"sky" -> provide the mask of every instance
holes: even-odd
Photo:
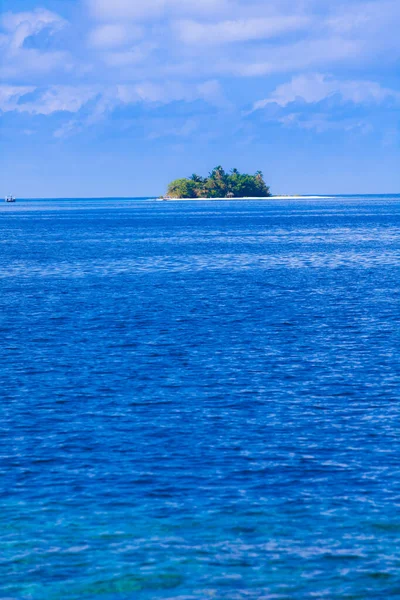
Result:
[[[274,194],[400,193],[400,0],[0,0],[0,193],[28,197],[156,196],[164,193],[169,180],[197,173],[205,175],[217,164],[251,173],[261,169]]]

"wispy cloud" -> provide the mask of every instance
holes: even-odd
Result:
[[[66,128],[57,126],[62,137],[98,123],[123,107],[139,103],[154,107],[201,101],[211,110],[217,109],[222,114],[236,112],[237,120],[242,118],[246,107],[251,106],[253,111],[270,110],[274,104],[281,111],[275,120],[286,126],[299,121],[313,123],[326,121],[326,114],[318,104],[331,100],[332,119],[339,118],[334,111],[343,111],[344,103],[375,107],[400,101],[397,81],[385,82],[385,71],[378,77],[378,67],[389,69],[400,59],[398,32],[400,25],[400,4],[395,0],[300,0],[202,0],[196,3],[185,0],[83,0],[67,17],[44,8],[35,7],[35,0],[25,0],[32,10],[4,13],[0,20],[0,71],[4,84],[0,102],[1,111],[50,116],[62,112]],[[298,106],[306,104],[314,113],[314,120],[310,115],[299,117]],[[365,114],[359,122],[369,122]]]
[[[277,16],[268,18],[259,18],[232,20],[223,21],[215,23],[193,21],[191,20],[184,20],[176,22],[176,29],[179,39],[188,44],[194,44],[217,45],[252,40],[269,39],[282,34],[303,29],[308,25],[310,20],[306,17],[282,16]]]
[[[383,134],[390,116],[390,111],[398,112],[400,105],[400,91],[383,86],[376,82],[368,80],[341,80],[325,74],[314,73],[295,77],[289,81],[276,87],[266,98],[256,101],[250,111],[245,112],[246,116],[257,120],[257,114],[266,121],[278,123],[285,127],[294,127],[319,133],[341,131],[366,135],[377,129]]]
[[[105,52],[98,57],[109,67],[114,69],[123,69],[142,64],[149,58],[153,51],[157,49],[157,45],[153,42],[144,40],[143,42],[131,46],[131,47]]]
[[[32,86],[6,86],[0,86],[0,110],[4,112],[14,111],[34,115],[49,115],[59,112],[77,113],[85,104],[97,97],[100,92],[99,88],[88,86],[83,86],[77,87],[61,85],[51,86],[43,90]]]
[[[87,0],[87,2],[91,15],[100,20],[110,21],[121,20],[155,20],[165,15],[200,14],[213,14],[229,8],[229,4],[228,0],[202,0],[198,2],[191,2],[187,0],[146,0],[146,2],[141,2],[134,0]]]
[[[113,23],[99,25],[89,32],[88,39],[89,46],[100,50],[104,49],[117,48],[131,43],[143,37],[144,33],[142,28],[131,24]]]
[[[30,93],[34,92],[35,88],[34,86],[22,86],[4,85],[0,85],[0,110],[4,112],[17,111],[19,106],[20,99]]]
[[[338,80],[331,76],[317,73],[315,74],[303,75],[292,78],[290,82],[278,86],[267,98],[258,101],[254,103],[253,110],[260,110],[273,103],[283,107],[295,102],[317,103],[330,97],[337,96],[343,101],[348,101],[356,104],[365,103],[381,103],[387,100],[392,100],[400,103],[400,92],[389,88],[383,87],[378,83],[371,81],[358,81]]]
[[[8,40],[10,49],[16,49],[21,48],[27,38],[39,34],[43,29],[48,29],[51,34],[54,34],[62,29],[66,25],[66,21],[58,15],[48,10],[39,8],[29,12],[24,12],[16,13],[8,12],[4,13],[1,19],[1,23],[4,29],[8,32],[9,36]]]
[[[66,20],[51,11],[39,8],[29,12],[12,13],[8,12],[2,15],[1,24],[4,32],[0,38],[0,44],[3,55],[0,65],[0,74],[3,79],[12,78],[21,78],[31,73],[47,73],[56,69],[64,70],[69,67],[68,53],[55,50],[41,49],[27,46],[27,42],[36,38],[45,31],[51,37],[57,35],[67,24]]]
[[[44,115],[65,114],[69,117],[61,126],[57,126],[54,135],[59,138],[78,134],[84,129],[102,122],[116,109],[142,104],[156,107],[163,106],[176,102],[190,103],[201,101],[213,107],[229,107],[229,103],[225,98],[221,87],[217,81],[211,80],[193,84],[186,84],[173,81],[166,81],[161,84],[148,81],[144,81],[133,84],[103,85],[83,85],[77,86],[55,85],[44,88],[32,86],[20,86],[0,85],[0,113],[14,112],[27,114],[33,116]],[[186,119],[186,125],[178,125],[183,135],[188,129],[188,124],[192,119]]]

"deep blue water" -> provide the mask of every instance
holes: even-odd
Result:
[[[286,201],[160,203],[140,200],[26,201],[0,206],[0,470],[2,489],[0,505],[0,599],[29,600],[172,600],[361,599],[400,598],[400,196]]]

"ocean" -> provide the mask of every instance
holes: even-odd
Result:
[[[1,600],[231,600],[374,599],[400,598],[400,195],[240,202],[157,202],[150,199],[20,200],[14,205],[0,204],[0,475],[0,596]]]

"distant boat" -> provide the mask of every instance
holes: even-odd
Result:
[[[14,196],[10,195],[9,195],[5,197],[5,202],[10,203],[12,203],[16,201],[16,198]]]

